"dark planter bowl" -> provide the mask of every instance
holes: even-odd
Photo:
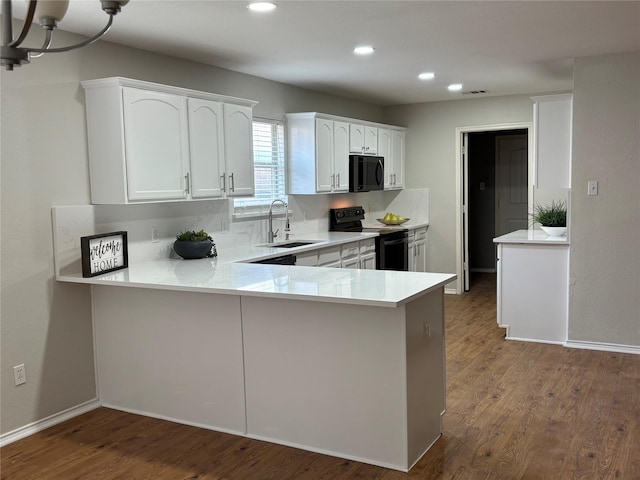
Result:
[[[176,240],[173,245],[174,252],[185,259],[199,259],[207,257],[211,251],[213,244],[210,240],[196,241],[188,241]]]

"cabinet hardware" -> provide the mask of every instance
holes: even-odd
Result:
[[[222,193],[223,192],[226,192],[226,175],[224,172],[220,177],[221,183],[220,181]]]
[[[229,177],[230,183],[230,192],[234,192],[235,191],[234,174],[233,172]]]
[[[184,178],[185,178],[185,191],[188,195],[190,192],[190,175],[191,174],[187,173]]]
[[[335,187],[335,174],[332,174],[331,177],[331,188],[334,189]]]
[[[340,176],[339,172],[336,176],[336,188],[339,188],[340,186]]]

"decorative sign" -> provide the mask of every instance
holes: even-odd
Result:
[[[82,269],[83,277],[90,277],[128,267],[128,256],[127,235],[127,231],[120,231],[111,233],[81,237]]]

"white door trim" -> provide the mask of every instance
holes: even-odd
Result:
[[[531,207],[533,200],[533,168],[534,164],[533,159],[533,122],[517,122],[519,123],[479,125],[475,126],[456,127],[455,133],[456,163],[456,271],[458,279],[456,289],[456,294],[461,294],[464,288],[463,263],[463,259],[465,247],[464,243],[463,234],[468,225],[462,224],[466,217],[462,214],[464,205],[464,172],[466,172],[468,167],[467,163],[468,159],[463,156],[463,138],[466,134],[474,132],[483,132],[509,130],[526,129],[528,137],[528,202]]]

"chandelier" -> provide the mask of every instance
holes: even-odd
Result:
[[[13,70],[14,66],[18,66],[29,63],[31,58],[38,57],[45,53],[56,53],[65,52],[92,44],[108,32],[113,22],[113,18],[129,0],[100,0],[103,11],[110,16],[106,26],[94,36],[84,41],[74,45],[57,48],[50,48],[54,30],[65,15],[69,4],[69,0],[28,0],[27,13],[21,33],[17,38],[13,40],[12,17],[12,7],[11,0],[2,0],[2,32],[1,65],[5,66],[6,70]],[[45,31],[45,40],[41,48],[19,47],[27,36],[35,16]]]

